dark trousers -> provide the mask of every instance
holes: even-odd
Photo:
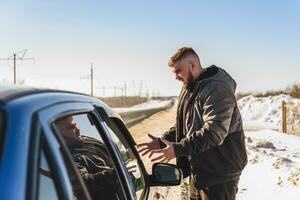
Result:
[[[207,187],[201,187],[201,188],[197,190],[191,180],[190,178],[190,199],[193,200],[235,200],[237,191],[238,191],[238,180],[233,180],[219,184]]]

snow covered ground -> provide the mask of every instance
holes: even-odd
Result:
[[[281,130],[281,103],[283,100],[287,102],[288,108],[293,108],[288,110],[287,116],[288,122],[288,126],[292,124],[297,126],[298,129],[300,126],[300,99],[295,99],[288,95],[282,95],[267,97],[255,97],[250,95],[242,98],[238,101],[238,105],[241,113],[245,129],[255,130],[260,129],[264,129]]]
[[[245,168],[240,179],[239,190],[237,197],[238,200],[252,200],[250,199],[265,200],[269,199],[276,200],[280,200],[284,199],[289,200],[299,200],[300,198],[300,137],[286,134],[270,130],[260,130],[262,131],[246,132],[246,136],[248,159],[248,164]]]
[[[253,199],[262,200],[266,199],[279,200],[283,199],[292,200],[300,200],[300,137],[279,132],[275,130],[281,130],[281,122],[282,118],[281,109],[281,103],[283,100],[287,102],[288,108],[287,118],[288,127],[291,126],[298,128],[300,127],[299,121],[300,109],[300,100],[291,97],[287,95],[279,95],[271,97],[261,97],[247,96],[239,100],[238,104],[242,117],[244,126],[246,130],[260,130],[258,131],[246,131],[246,139],[248,158],[248,164],[245,168],[241,177],[239,185],[239,191],[237,197],[238,200],[248,200]]]
[[[245,131],[248,157],[248,163],[243,172],[239,184],[239,190],[237,196],[237,200],[266,200],[270,199],[275,200],[300,200],[300,137],[279,132],[274,130],[280,130],[281,122],[281,101],[284,100],[290,105],[300,105],[300,100],[291,97],[286,95],[280,95],[273,97],[255,98],[257,97],[249,96],[240,99],[238,103],[242,116],[245,128],[260,131]],[[146,108],[153,108],[153,106],[161,106],[168,103],[167,101],[163,102],[159,101],[152,101],[126,109],[128,110]],[[295,109],[287,116],[293,119],[300,113]],[[123,111],[127,110],[122,108],[116,110]]]

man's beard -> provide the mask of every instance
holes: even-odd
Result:
[[[191,71],[189,71],[188,74],[187,80],[185,85],[184,83],[184,88],[187,89],[188,89],[195,84],[194,83],[193,77]]]

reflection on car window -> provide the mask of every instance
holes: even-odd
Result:
[[[64,140],[81,176],[84,181],[92,199],[124,199],[124,198],[121,186],[111,158],[103,141],[99,132],[95,126],[91,117],[87,114],[82,114],[65,117],[60,119],[55,122],[55,127],[64,139]]]
[[[131,177],[132,184],[135,190],[138,199],[140,199],[144,188],[145,188],[145,181],[143,175],[141,171],[141,167],[140,167],[136,157],[133,153],[130,146],[124,136],[124,134],[112,117],[106,121],[106,123],[110,132],[118,147]]]
[[[48,200],[52,200],[59,199],[58,196],[53,178],[49,165],[48,160],[47,160],[43,149],[41,152],[41,154],[39,168],[39,188],[38,199]]]

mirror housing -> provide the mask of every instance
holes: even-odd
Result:
[[[154,163],[152,167],[152,174],[150,177],[150,185],[153,186],[171,186],[180,185],[181,181],[182,173],[180,169],[175,165],[167,163]]]

